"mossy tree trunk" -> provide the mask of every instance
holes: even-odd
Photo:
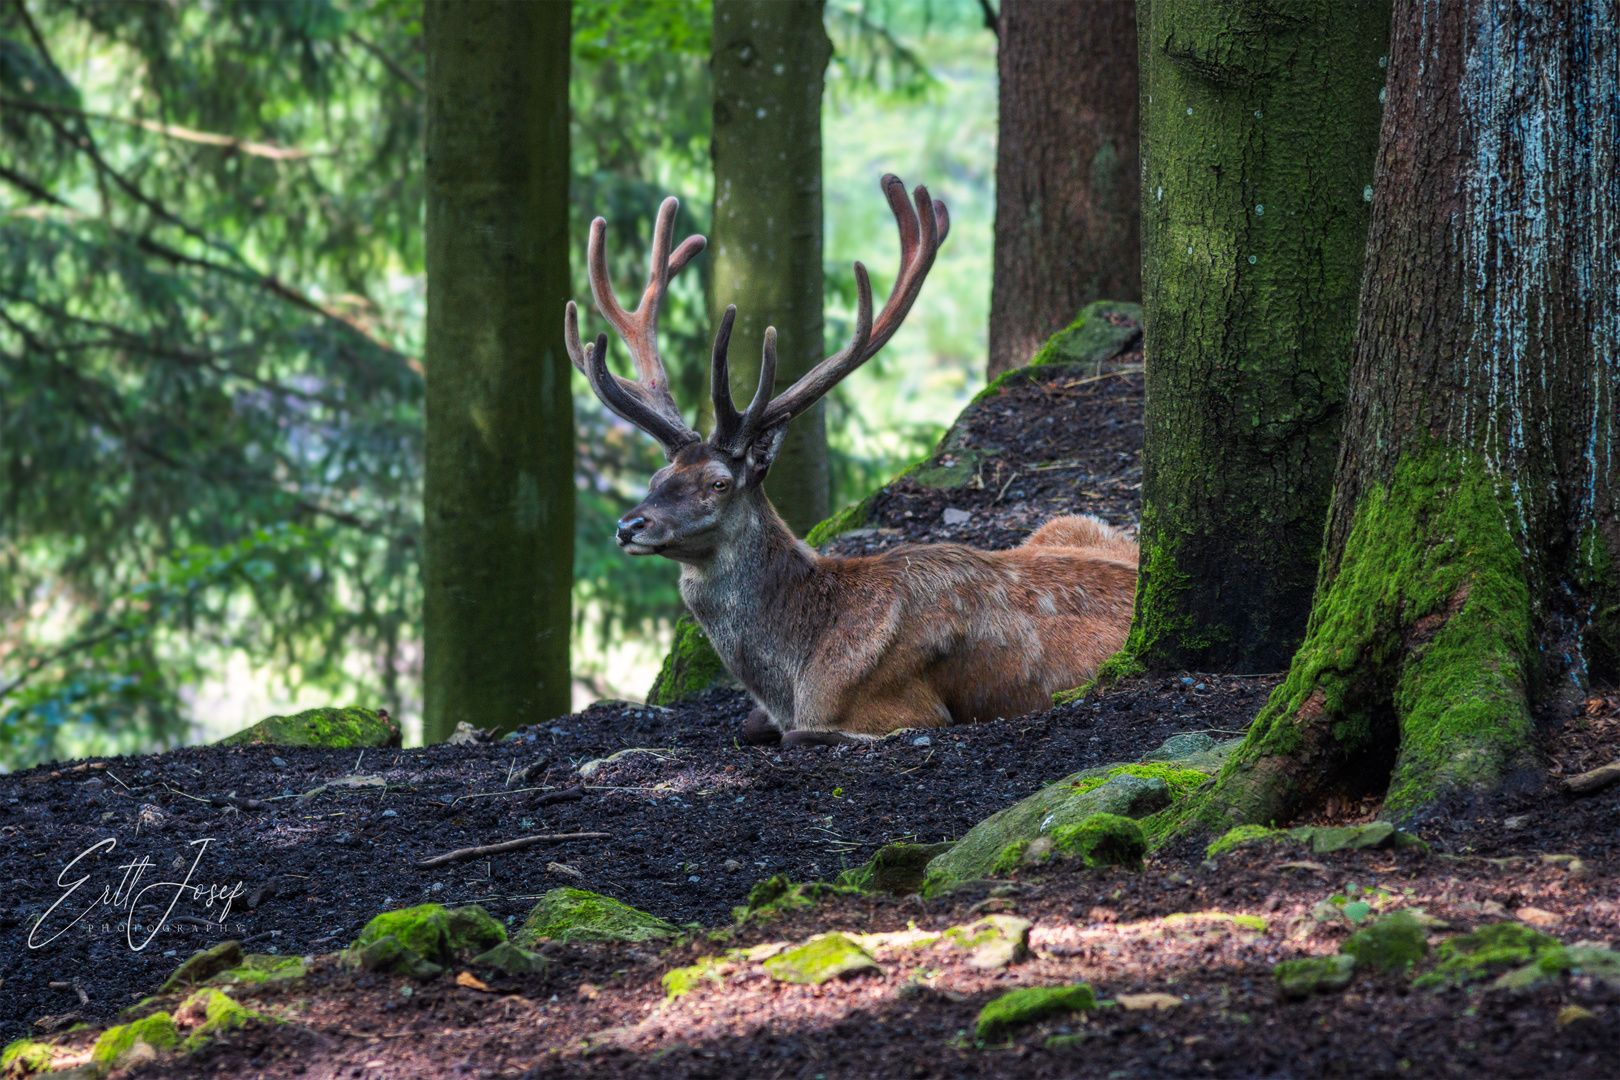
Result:
[[[832,47],[823,25],[823,0],[714,0],[712,45],[714,206],[710,240],[712,325],[717,326],[727,304],[739,307],[729,356],[732,392],[741,409],[751,400],[758,381],[764,330],[773,325],[778,333],[778,387],[788,386],[823,358],[823,243],[821,109],[825,73]],[[829,479],[824,410],[820,403],[790,423],[784,446],[765,483],[768,496],[795,533],[801,536],[829,514]]]
[[[1098,300],[1139,301],[1141,293],[1137,12],[1135,0],[1089,0],[1079,4],[1046,0],[1004,0],[999,19],[999,119],[988,379],[1028,363],[1048,338],[1071,323],[1084,306]]]
[[[573,413],[561,318],[568,295],[568,93],[570,6],[565,3],[489,2],[471,3],[429,1],[423,18],[427,59],[426,216],[426,450],[424,554],[424,739],[442,741],[461,720],[501,730],[567,713],[570,701],[569,648],[573,544]]]
[[[1143,130],[1142,207],[1147,398],[1141,531],[1142,565],[1128,657],[1150,670],[1281,671],[1303,635],[1311,600],[1343,411],[1364,250],[1390,19],[1388,0],[1285,0],[1265,6],[1180,0],[1143,0],[1140,10]]]
[[[1399,0],[1344,443],[1309,633],[1289,672],[1201,810],[1207,825],[1284,822],[1334,794],[1384,790],[1383,817],[1401,823],[1462,809],[1480,794],[1537,780],[1531,706],[1569,707],[1583,692],[1590,665],[1612,678],[1620,631],[1620,595],[1613,569],[1620,547],[1620,513],[1615,494],[1616,387],[1620,382],[1620,190],[1615,183],[1620,77],[1612,9],[1538,0],[1508,6],[1489,0],[1452,4]]]

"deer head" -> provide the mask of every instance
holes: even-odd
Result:
[[[639,377],[633,381],[613,374],[606,364],[607,334],[582,347],[575,302],[566,304],[565,341],[572,363],[586,375],[596,395],[613,413],[657,439],[670,463],[651,478],[648,497],[618,522],[617,541],[631,555],[661,554],[682,562],[704,562],[770,508],[760,487],[781,448],[787,425],[884,346],[908,314],[949,228],[948,210],[918,185],[911,203],[899,178],[886,173],[880,184],[897,222],[901,244],[901,268],[885,306],[874,321],[870,283],[863,263],[853,263],[858,295],[855,331],[845,347],[819,363],[779,396],[773,396],[777,360],[775,327],[765,331],[760,381],[750,405],[740,414],[731,399],[727,358],[736,308],[728,306],[714,340],[710,378],[716,425],[707,440],[685,424],[670,391],[656,341],[658,312],[672,277],[706,246],[703,236],[690,236],[671,252],[671,232],[679,201],[672,197],[662,202],[655,226],[647,284],[639,307],[629,314],[618,303],[608,275],[604,242],[607,222],[599,216],[592,222],[588,250],[589,280],[598,309],[628,347]]]

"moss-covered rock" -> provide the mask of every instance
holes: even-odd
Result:
[[[291,716],[272,716],[215,743],[222,746],[257,744],[281,746],[314,746],[331,748],[398,747],[402,745],[402,731],[396,723],[377,711],[356,706],[345,708],[324,707],[307,710]]]
[[[549,962],[543,955],[521,948],[509,941],[503,941],[487,951],[471,958],[470,964],[494,969],[516,976],[539,975],[547,969]]]
[[[1436,950],[1437,964],[1433,970],[1418,977],[1413,985],[1421,988],[1436,989],[1462,986],[1489,978],[1527,964],[1543,953],[1560,947],[1557,939],[1518,922],[1503,922],[1480,927],[1471,933],[1453,937],[1440,943]]]
[[[91,1050],[91,1063],[104,1069],[112,1068],[136,1052],[137,1044],[143,1043],[153,1051],[169,1050],[179,1045],[180,1037],[174,1020],[169,1012],[156,1012],[144,1018],[110,1028],[101,1034]]]
[[[39,1042],[23,1037],[7,1045],[0,1053],[0,1076],[21,1076],[50,1070],[55,1058],[56,1048],[49,1043]]]
[[[858,887],[842,884],[842,875],[839,881],[831,882],[818,881],[795,883],[783,874],[756,882],[751,889],[746,904],[732,909],[738,923],[761,918],[771,918],[784,911],[799,907],[810,906],[823,899],[839,895],[859,895],[862,890]]]
[[[1427,846],[1421,839],[1397,829],[1389,823],[1380,821],[1358,826],[1302,826],[1286,829],[1277,829],[1255,824],[1241,825],[1231,829],[1206,847],[1206,858],[1213,858],[1239,847],[1269,843],[1302,845],[1317,854],[1366,848],[1402,849],[1416,847],[1426,850]]]
[[[227,940],[208,949],[198,951],[180,965],[161,986],[159,992],[164,993],[201,984],[220,973],[240,966],[245,958],[239,941]]]
[[[448,910],[437,904],[426,904],[411,908],[382,913],[372,919],[350,947],[355,960],[369,970],[405,974],[418,978],[430,978],[456,959],[479,954],[506,940],[505,928],[476,904]]]
[[[810,547],[820,548],[840,534],[864,527],[869,519],[871,508],[875,500],[875,494],[839,511],[815,526],[806,534],[805,541]]]
[[[1340,954],[1280,962],[1275,966],[1273,974],[1274,980],[1283,996],[1290,998],[1303,998],[1315,994],[1342,990],[1350,983],[1357,960],[1353,955]]]
[[[1385,915],[1351,935],[1341,946],[1342,953],[1355,957],[1357,966],[1385,972],[1403,971],[1422,960],[1428,953],[1426,925],[1409,911],[1401,910]]]
[[[991,1001],[982,1008],[977,1017],[976,1034],[981,1041],[999,1037],[1013,1027],[1037,1022],[1052,1017],[1080,1011],[1093,1011],[1097,1007],[1093,991],[1087,983],[1064,987],[1028,988],[1011,991]]]
[[[1527,964],[1499,976],[1492,984],[1493,988],[1514,990],[1527,989],[1567,973],[1586,976],[1600,980],[1612,987],[1620,987],[1620,953],[1601,948],[1561,946],[1544,950]]]
[[[217,988],[204,988],[189,996],[176,1013],[177,1020],[195,1024],[180,1048],[182,1053],[189,1053],[203,1046],[219,1033],[235,1029],[254,1019],[267,1019],[261,1014],[246,1008]]]
[[[1071,324],[1050,337],[1030,362],[1031,367],[1059,364],[1099,365],[1114,359],[1127,352],[1142,338],[1142,305],[1126,302],[1102,300],[1086,305]]]
[[[1028,938],[1033,925],[1029,920],[1010,915],[992,914],[973,923],[948,929],[941,937],[945,944],[970,951],[969,966],[982,970],[998,970],[1024,959],[1028,954]]]
[[[311,958],[270,954],[246,954],[237,966],[219,972],[204,980],[206,984],[227,987],[233,985],[247,985],[299,978],[308,973]]]
[[[674,937],[679,931],[667,921],[614,899],[581,889],[559,888],[547,892],[531,910],[515,939],[518,945],[530,945],[542,939],[566,942],[635,942]]]
[[[684,613],[676,620],[673,643],[647,696],[647,704],[665,706],[694,698],[713,689],[739,685],[726,668],[701,627],[690,615]]]
[[[889,893],[893,895],[902,896],[920,891],[925,881],[929,862],[950,849],[953,843],[929,844],[923,845],[898,842],[885,845],[862,867],[842,873],[835,881],[837,885],[869,891]]]
[[[803,945],[782,952],[764,961],[764,969],[777,981],[801,984],[820,984],[834,978],[851,978],[862,973],[881,973],[881,968],[868,952],[843,933],[830,933],[812,938]]]
[[[1052,838],[1056,852],[1080,857],[1088,867],[1117,865],[1139,870],[1147,850],[1146,838],[1140,825],[1131,818],[1109,813],[1097,813],[1074,825],[1065,826],[1054,831]]]

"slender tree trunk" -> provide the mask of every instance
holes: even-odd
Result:
[[[822,23],[824,0],[714,0],[712,45],[714,202],[710,252],[712,273],[711,316],[716,327],[727,304],[739,307],[730,356],[732,396],[744,408],[756,389],[765,328],[778,329],[778,385],[785,387],[823,358],[822,175],[820,122],[824,75],[832,48]],[[766,481],[766,492],[795,533],[801,536],[829,514],[828,458],[823,405],[819,403],[790,424],[783,448]]]
[[[1085,305],[1103,299],[1137,302],[1141,297],[1137,11],[1134,0],[1004,0],[999,21],[999,124],[988,372],[989,379],[1029,362],[1046,339],[1071,323]]]
[[[1402,823],[1461,808],[1481,793],[1537,780],[1530,705],[1567,706],[1582,694],[1590,666],[1612,678],[1620,635],[1620,593],[1613,568],[1620,555],[1620,512],[1615,495],[1616,388],[1620,375],[1620,199],[1615,157],[1620,120],[1620,43],[1613,6],[1576,0],[1399,0],[1343,449],[1309,634],[1290,671],[1204,809],[1209,824],[1283,821],[1346,789],[1384,790],[1383,817]]]
[[[1280,0],[1262,8],[1239,3],[1142,0],[1144,320],[1147,388],[1141,540],[1142,566],[1128,656],[1147,669],[1258,672],[1282,670],[1303,634],[1310,605],[1342,418],[1367,226],[1390,17],[1388,0]]]
[[[424,667],[425,739],[442,741],[460,721],[505,730],[568,712],[573,524],[573,413],[561,317],[568,294],[568,93],[570,6],[565,3],[429,0],[423,18],[427,59],[427,262]]]

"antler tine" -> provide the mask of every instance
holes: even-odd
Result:
[[[735,408],[730,392],[728,358],[729,343],[737,310],[735,305],[729,305],[724,314],[714,342],[711,363],[711,397],[715,414],[715,423],[711,440],[716,445],[729,445],[738,431],[741,420]]]
[[[745,448],[763,428],[763,420],[774,391],[777,364],[776,331],[774,327],[767,327],[764,337],[760,378],[755,394],[743,418],[737,437],[738,448]]]
[[[924,185],[914,189],[915,209],[907,198],[903,182],[892,174],[885,174],[880,183],[898,225],[901,249],[901,267],[890,295],[874,325],[872,320],[870,287],[863,264],[855,263],[859,310],[855,338],[840,352],[822,361],[769,404],[761,421],[760,431],[781,425],[809,408],[836,384],[881,349],[900,326],[916,298],[938,251],[949,230],[949,215],[944,203],[932,201]]]
[[[570,301],[565,316],[565,341],[572,363],[586,373],[600,400],[624,419],[652,435],[662,443],[667,457],[673,458],[680,447],[699,439],[698,434],[686,425],[669,389],[669,381],[657,349],[657,316],[671,278],[704,248],[706,241],[702,236],[690,236],[671,254],[670,242],[678,201],[672,197],[663,201],[656,219],[646,288],[635,313],[627,313],[617,300],[609,277],[605,248],[606,220],[598,216],[591,223],[587,257],[591,292],[602,315],[626,343],[637,370],[638,381],[625,380],[611,373],[606,366],[605,335],[599,336],[597,346],[580,346],[577,307]]]

